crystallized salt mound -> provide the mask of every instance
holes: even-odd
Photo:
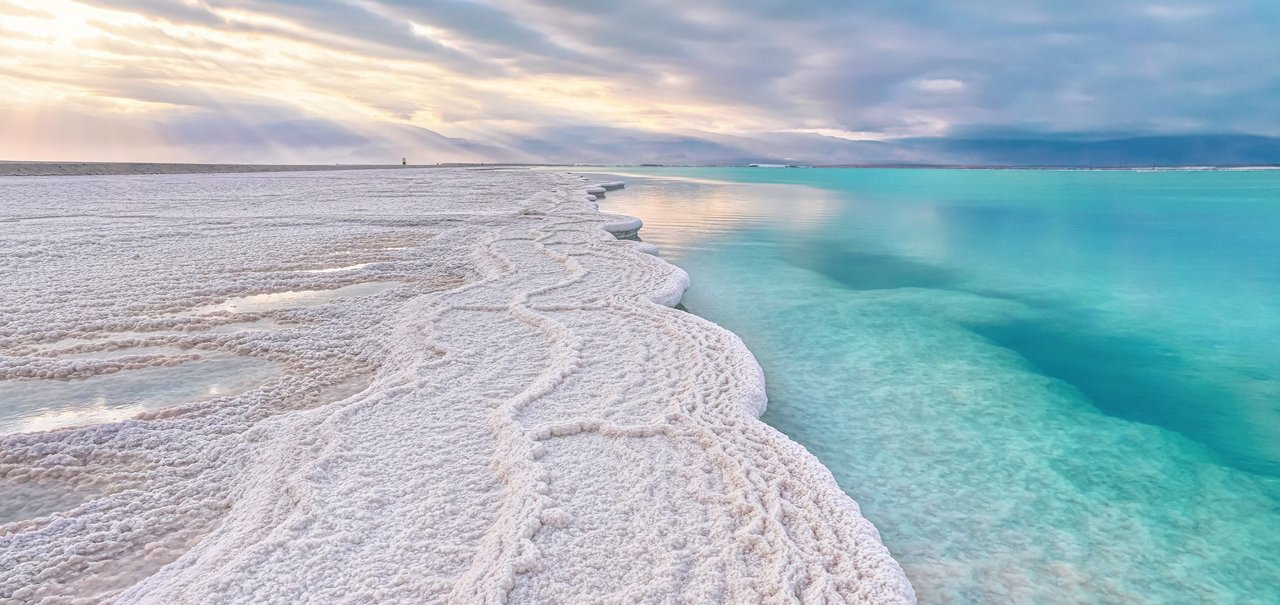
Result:
[[[794,602],[906,603],[914,600],[909,584],[857,507],[807,451],[756,419],[766,405],[760,367],[734,334],[673,308],[688,283],[684,272],[652,255],[652,246],[614,238],[640,228],[635,219],[599,214],[580,178],[544,172],[402,170],[317,174],[14,179],[0,180],[0,270],[6,277],[0,343],[0,379],[11,381],[85,380],[144,367],[178,367],[204,355],[233,355],[277,365],[280,373],[243,393],[182,404],[106,424],[0,437],[0,533],[0,603],[369,602]],[[395,285],[338,297],[297,297],[370,283]],[[152,352],[133,356],[80,355],[133,347]]]

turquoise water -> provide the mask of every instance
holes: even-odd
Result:
[[[914,583],[922,603],[1280,603],[1280,172],[1117,172],[779,169],[630,169],[616,175],[629,185],[602,201],[602,209],[644,218],[641,236],[693,276],[684,305],[740,334],[766,371],[770,404],[764,419],[816,453],[873,522]]]

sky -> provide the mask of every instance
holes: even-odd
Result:
[[[53,160],[371,163],[474,161],[641,161],[662,157],[866,155],[913,159],[897,142],[927,138],[1035,138],[1057,140],[1155,135],[1219,134],[1280,135],[1280,1],[1069,1],[627,0],[314,0],[0,0],[0,160]]]

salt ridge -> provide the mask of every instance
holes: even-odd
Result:
[[[638,219],[601,214],[582,179],[556,173],[434,170],[225,177],[202,176],[95,179],[50,177],[0,182],[9,222],[0,223],[0,267],[17,285],[0,303],[15,320],[0,329],[0,371],[7,380],[46,380],[183,361],[183,355],[96,360],[58,358],[47,353],[58,341],[76,342],[66,352],[163,345],[260,357],[285,367],[283,375],[241,395],[182,405],[121,422],[0,438],[0,488],[45,497],[22,518],[0,526],[0,600],[22,603],[329,602],[914,602],[911,586],[856,505],[809,452],[758,420],[765,407],[763,374],[736,335],[674,307],[689,283],[686,273],[656,257],[650,245],[617,239],[641,228]],[[377,281],[403,281],[395,290],[310,307],[255,313],[183,314],[230,298]],[[264,320],[263,329],[221,333],[209,328]],[[57,207],[67,220],[33,226],[23,215],[46,217]],[[351,270],[317,273],[326,262]]]

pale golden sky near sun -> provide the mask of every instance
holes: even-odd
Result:
[[[63,0],[0,0],[0,154],[0,158],[49,160],[81,157],[89,145],[111,150],[107,158],[95,149],[93,159],[149,159],[157,152],[184,154],[178,140],[152,125],[184,113],[215,111],[250,128],[277,109],[282,117],[318,118],[395,138],[394,125],[416,125],[450,137],[490,138],[525,132],[549,121],[573,123],[589,115],[590,121],[646,130],[734,129],[782,126],[762,114],[673,94],[674,80],[661,87],[633,86],[615,78],[540,72],[492,56],[491,50],[439,28],[388,12],[387,22],[399,22],[408,33],[463,57],[477,57],[504,69],[490,73],[467,73],[464,59],[450,65],[374,40],[317,29],[282,16],[231,8],[207,8],[222,24],[177,23],[160,16]],[[301,162],[280,148],[269,156]],[[202,159],[195,149],[175,160]]]

